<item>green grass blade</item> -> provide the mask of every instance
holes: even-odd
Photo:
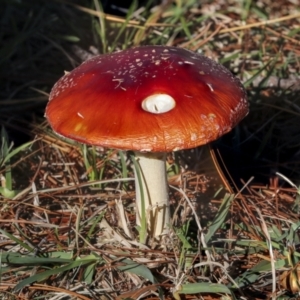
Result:
[[[176,292],[179,294],[187,294],[206,293],[217,293],[232,294],[229,288],[224,285],[220,284],[216,284],[204,282],[200,282],[202,283],[195,283],[185,284],[181,285],[179,291]]]
[[[3,264],[4,263],[16,265],[45,265],[52,264],[69,263],[73,261],[70,259],[61,258],[57,257],[58,258],[44,257],[40,257],[32,255],[22,255],[18,253],[12,252],[2,252],[4,253],[0,253],[0,258]]]
[[[53,275],[57,275],[64,272],[75,268],[84,266],[97,262],[97,260],[99,259],[87,257],[89,258],[83,258],[79,260],[73,262],[61,267],[55,268],[42,272],[39,273],[33,276],[31,276],[25,279],[20,282],[15,286],[14,291],[16,292],[20,290],[26,286],[31,284],[35,282],[40,282],[48,278]]]
[[[16,148],[6,155],[3,160],[3,164],[7,162],[15,155],[19,153],[19,152],[24,150],[34,143],[36,141],[31,141],[29,142],[28,142]]]
[[[95,175],[94,170],[91,165],[89,161],[88,154],[88,146],[86,144],[82,144],[81,147],[82,152],[83,156],[83,160],[85,165],[86,170],[90,170],[92,167],[92,171],[89,172],[88,176],[90,181],[94,181],[95,179]]]
[[[106,34],[106,21],[104,15],[103,7],[102,6],[101,1],[95,0],[94,1],[94,5],[97,12],[101,12],[100,13],[98,16],[99,23],[97,24],[95,24],[95,29],[96,28],[100,38],[102,44],[103,50],[102,52],[105,53],[107,52],[107,44],[108,40]]]
[[[119,155],[121,163],[122,175],[123,178],[127,178],[128,176],[128,171],[127,169],[125,156],[123,151],[119,151]],[[126,191],[128,187],[128,182],[124,182],[123,184],[122,182],[122,185],[125,189]]]
[[[218,211],[218,212],[210,226],[209,226],[207,234],[205,236],[205,242],[208,243],[217,230],[221,227],[224,222],[229,210],[231,203],[234,198],[234,195],[226,194]]]
[[[0,232],[4,235],[8,237],[10,239],[18,244],[25,249],[31,252],[34,251],[34,248],[31,247],[27,244],[23,242],[16,237],[5,231],[1,229],[0,228]]]
[[[234,279],[235,284],[237,284],[239,288],[241,288],[252,284],[259,279],[259,278],[263,272],[271,272],[271,265],[270,261],[269,261],[264,260],[259,262],[259,263],[249,270],[248,270],[241,275]],[[283,268],[286,264],[286,260],[284,259],[280,259],[275,262],[275,269],[279,269]]]
[[[16,196],[18,196],[16,195],[22,191],[20,190],[12,190],[6,187],[0,187],[0,194],[6,198],[11,199],[12,199]],[[7,184],[7,181],[6,182]]]
[[[125,272],[129,272],[137,275],[149,280],[150,282],[155,283],[157,282],[156,278],[153,275],[149,268],[148,268],[144,265],[140,264],[129,259],[126,258],[119,261],[126,265],[122,266],[118,266],[117,268],[122,271]]]
[[[143,189],[142,178],[140,170],[140,167],[135,158],[134,155],[131,155],[131,159],[134,165],[135,171],[135,173],[137,177],[139,186],[140,186],[141,202],[141,227],[139,231],[140,236],[139,237],[140,242],[144,244],[146,240],[147,232],[147,226],[146,213],[144,197],[144,193]]]
[[[128,24],[129,22],[132,18],[133,13],[135,12],[138,6],[136,0],[133,0],[131,4],[125,17],[125,22],[123,22],[116,35],[113,42],[111,44],[111,50],[115,50],[116,47],[120,41],[122,35],[124,31],[128,28]],[[131,41],[126,41],[125,39],[125,43],[126,45]]]
[[[85,269],[83,273],[83,276],[82,281],[86,284],[90,285],[93,281],[94,275],[95,273],[95,269],[96,263],[94,263],[89,265],[85,268]]]
[[[12,143],[9,147],[9,142],[8,135],[4,127],[2,125],[1,132],[1,141],[2,143],[0,155],[0,167],[2,163],[5,164],[5,162],[9,163],[9,159],[7,159],[8,155],[10,151],[13,146],[13,144]],[[11,197],[7,195],[12,189],[12,179],[11,168],[9,164],[8,163],[5,167],[5,186],[1,192],[4,196],[9,197]]]

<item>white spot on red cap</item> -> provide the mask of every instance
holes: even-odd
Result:
[[[189,61],[184,61],[185,65],[186,64],[194,65],[194,63]]]
[[[121,85],[124,80],[125,79],[122,79],[118,78],[120,79],[116,78],[111,80],[114,81],[118,82],[117,86],[114,88],[116,89],[120,87],[121,88],[122,88]]]
[[[214,90],[212,84],[208,83],[206,83],[209,88],[213,93]]]
[[[155,94],[149,96],[143,100],[142,105],[142,109],[146,111],[154,114],[158,114],[165,113],[175,108],[176,104],[175,100],[170,95],[164,94]]]

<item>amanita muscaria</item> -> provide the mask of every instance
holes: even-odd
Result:
[[[191,148],[208,143],[228,132],[248,113],[248,104],[245,91],[240,81],[223,66],[204,56],[181,48],[162,46],[143,46],[92,58],[61,78],[52,89],[46,111],[46,116],[54,131],[61,135],[86,144],[134,151],[142,176],[142,187],[136,182],[137,223],[139,224],[141,213],[141,189],[143,189],[148,218],[148,234],[152,237],[157,237],[168,230],[170,222],[170,214],[166,168],[166,153],[183,149]]]

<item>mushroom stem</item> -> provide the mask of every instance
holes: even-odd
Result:
[[[147,222],[148,234],[152,237],[157,237],[167,231],[170,223],[170,210],[168,192],[168,186],[166,168],[166,153],[143,153],[135,151],[136,160],[139,166],[141,177],[141,187],[140,185],[137,174],[135,169],[136,202],[137,208],[137,225],[141,225],[142,209],[142,201],[144,201],[145,215]]]

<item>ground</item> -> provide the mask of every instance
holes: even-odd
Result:
[[[1,193],[0,198],[0,239],[1,279],[0,292],[2,299],[200,299],[297,299],[299,292],[299,159],[299,125],[300,104],[299,93],[300,14],[298,1],[203,1],[171,1],[134,3],[126,12],[120,11],[119,16],[103,14],[100,3],[81,0],[72,3],[60,1],[6,1],[1,22],[0,115],[2,124],[0,158]],[[250,113],[232,132],[206,148],[199,148],[168,154],[168,177],[173,218],[169,233],[157,241],[150,239],[144,244],[140,243],[138,230],[135,225],[135,194],[133,167],[129,153],[108,149],[84,146],[54,135],[43,116],[51,87],[62,75],[96,53],[105,53],[145,44],[169,45],[191,49],[210,57],[229,68],[245,85],[250,105]]]

